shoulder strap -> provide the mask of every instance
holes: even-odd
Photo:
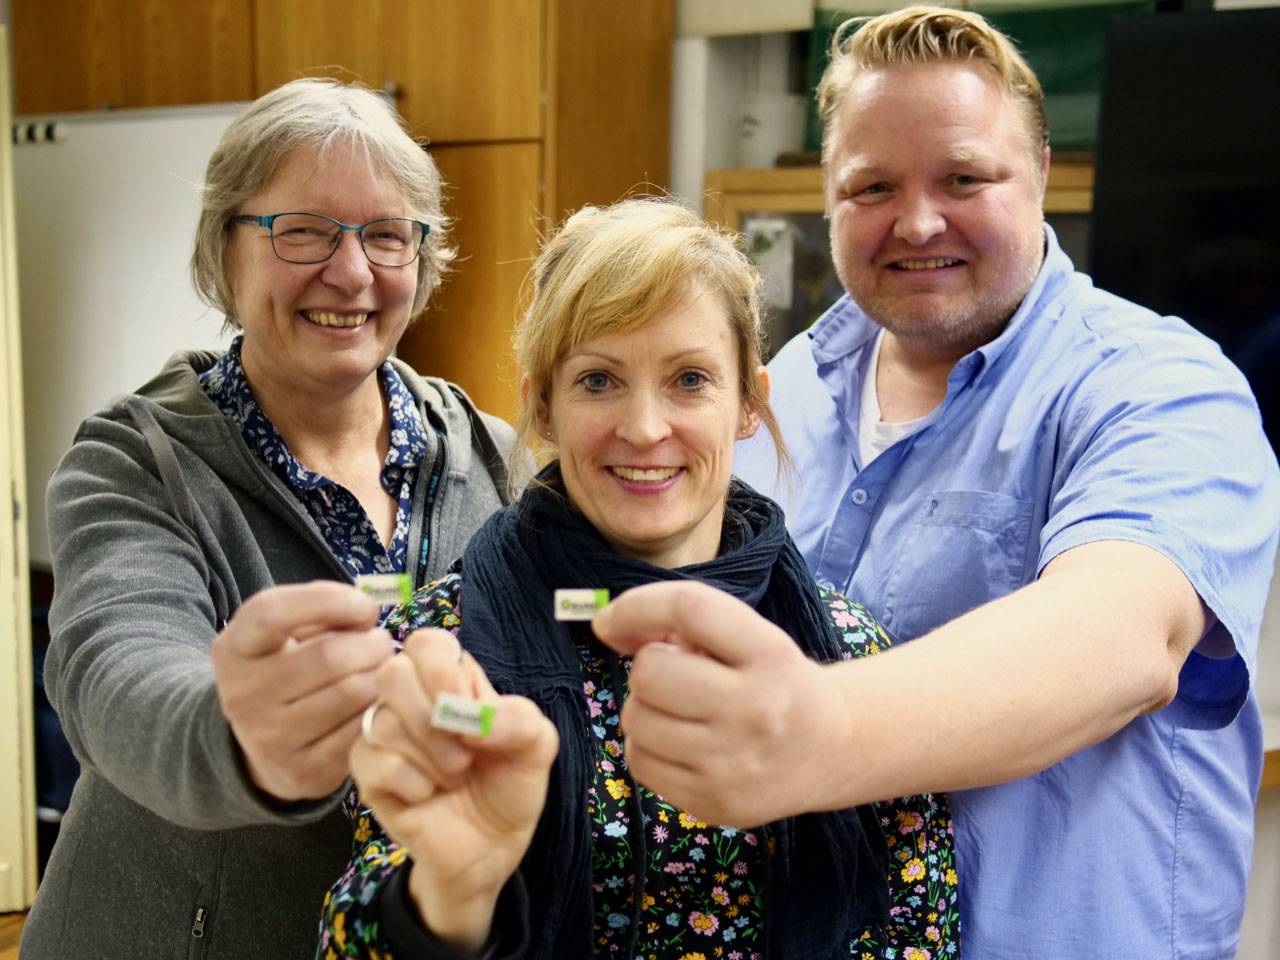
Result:
[[[501,502],[505,506],[511,502],[509,487],[509,474],[506,458],[498,446],[478,409],[464,391],[454,384],[449,383],[449,388],[466,411],[471,425],[472,438],[482,455],[487,469],[493,480]]]
[[[137,395],[128,395],[119,402],[138,428],[154,459],[173,514],[178,521],[191,532],[193,541],[198,544],[195,503],[170,439],[160,427],[147,402]],[[208,580],[219,631],[230,618],[225,590],[217,577],[210,576]]]

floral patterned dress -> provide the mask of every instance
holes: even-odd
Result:
[[[586,719],[594,736],[597,773],[586,798],[592,826],[592,878],[595,956],[657,960],[763,960],[767,940],[764,929],[768,859],[774,842],[767,827],[748,830],[710,825],[633,782],[628,773],[619,734],[618,670],[625,685],[630,659],[613,657],[592,640],[578,642]],[[952,823],[945,795],[922,795],[875,804],[890,856],[890,920],[850,943],[850,960],[937,960],[959,956],[960,933]],[[347,871],[325,898],[318,958],[350,957],[391,959],[392,955],[379,930],[377,910],[370,907],[393,870],[406,859],[406,853],[389,840],[353,790],[343,804],[355,827],[354,856]],[[461,575],[455,572],[419,590],[410,604],[393,614],[387,625],[402,639],[413,629],[428,626],[458,630]],[[891,640],[863,607],[825,589],[821,594],[845,648],[844,659],[871,655],[890,646]],[[635,903],[636,871],[644,870],[642,903]],[[632,821],[639,816],[642,840]]]

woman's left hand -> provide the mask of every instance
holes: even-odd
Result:
[[[429,930],[441,939],[463,949],[476,950],[487,940],[498,895],[524,856],[545,803],[550,770],[559,748],[555,727],[528,698],[498,695],[475,660],[444,630],[418,630],[409,637],[403,653],[384,663],[377,675],[379,705],[368,726],[368,737],[359,737],[351,752],[351,768],[361,794],[389,835],[414,857],[408,887]],[[485,737],[461,736],[431,726],[434,697],[443,691],[495,706],[491,732]]]

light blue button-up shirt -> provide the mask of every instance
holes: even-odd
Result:
[[[1217,958],[1234,956],[1251,854],[1254,800],[1261,769],[1261,722],[1252,687],[1260,622],[1275,559],[1280,500],[1276,463],[1245,380],[1213,343],[1183,324],[1096,289],[1071,264],[1047,226],[1046,261],[1029,293],[1001,336],[957,361],[936,422],[893,445],[863,470],[857,444],[860,393],[877,327],[848,297],[842,298],[807,332],[789,342],[769,365],[775,408],[797,475],[776,480],[774,445],[765,432],[738,447],[734,471],[784,504],[790,529],[816,578],[867,604],[898,640],[909,640],[1034,580],[1053,557],[1099,539],[1132,541],[1158,549],[1183,571],[1219,621],[1202,648],[1224,641],[1234,657],[1189,656],[1174,703],[1039,774],[1013,783],[953,793],[965,955],[980,958]],[[929,723],[929,707],[904,692],[902,723]]]

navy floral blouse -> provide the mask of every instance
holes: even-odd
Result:
[[[774,841],[767,828],[747,830],[715,826],[699,820],[635,783],[629,776],[618,731],[620,710],[619,681],[625,686],[630,658],[615,659],[624,675],[613,677],[603,647],[589,640],[579,645],[585,718],[595,736],[597,773],[586,800],[592,824],[595,956],[626,958],[635,935],[635,956],[649,960],[763,960],[767,860]],[[953,834],[948,801],[944,795],[921,795],[875,804],[890,856],[890,922],[868,931],[850,944],[850,960],[937,960],[959,957],[960,932]],[[325,898],[317,958],[328,960],[346,957],[393,959],[379,928],[378,893],[407,854],[386,836],[353,789],[343,805],[354,826],[353,856],[349,868]],[[401,641],[414,629],[429,626],[458,631],[461,574],[456,571],[418,591],[410,604],[393,612],[387,624]],[[821,594],[846,649],[844,659],[873,655],[891,645],[889,637],[864,608],[826,589]],[[638,863],[631,826],[637,798],[645,832],[644,864]],[[631,879],[638,868],[646,871],[643,900],[637,912]]]
[[[378,373],[390,415],[390,445],[381,473],[381,487],[398,501],[395,526],[390,544],[385,548],[360,502],[344,487],[303,465],[289,450],[280,434],[258,405],[247,382],[241,360],[242,335],[213,366],[198,377],[203,390],[225,415],[238,424],[247,445],[283,480],[313,518],[332,551],[353,576],[370,573],[404,572],[414,485],[429,449],[423,421],[415,400],[389,361],[383,363]],[[427,503],[428,513],[444,460],[440,453],[435,458]],[[444,450],[444,436],[437,431],[439,452]],[[427,546],[424,528],[423,556]]]

